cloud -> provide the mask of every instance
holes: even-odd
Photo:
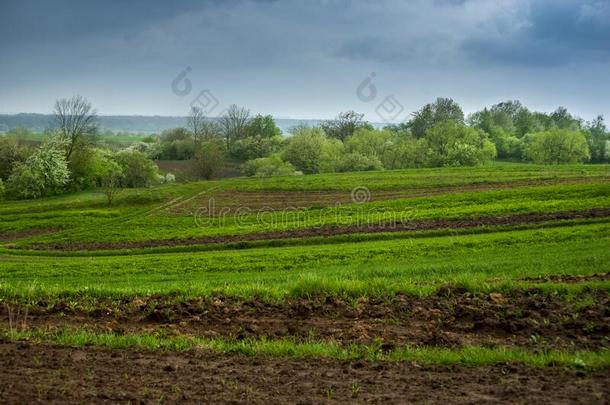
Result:
[[[511,65],[537,67],[542,67],[606,62],[610,60],[610,3],[606,1],[574,1],[539,0],[523,4],[522,13],[513,18],[505,19],[497,18],[489,28],[464,40],[460,46],[470,60],[493,65]],[[514,29],[504,29],[508,25]]]

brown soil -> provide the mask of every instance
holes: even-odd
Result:
[[[469,293],[449,288],[442,288],[437,295],[423,298],[398,295],[392,300],[360,299],[357,303],[349,305],[337,298],[330,297],[310,300],[290,300],[274,304],[258,301],[237,302],[219,297],[210,297],[177,302],[167,297],[155,297],[122,302],[100,301],[87,304],[87,311],[75,309],[66,301],[51,303],[42,301],[29,306],[26,320],[23,308],[13,307],[13,325],[25,322],[28,327],[59,329],[69,326],[122,333],[151,332],[162,330],[169,334],[237,339],[254,338],[287,338],[305,341],[333,340],[343,344],[358,343],[365,344],[380,343],[383,350],[405,345],[420,345],[453,347],[469,345],[530,347],[536,349],[596,349],[610,347],[610,294],[601,292],[588,296],[594,299],[586,305],[557,296],[539,293],[536,289],[504,295],[495,292],[487,295]],[[1,307],[0,314],[1,323],[8,324],[8,307]],[[20,319],[14,315],[18,308],[21,314]]]
[[[564,211],[548,213],[530,213],[501,216],[454,219],[423,219],[381,224],[348,225],[344,226],[339,225],[325,227],[256,233],[239,235],[229,235],[194,237],[183,239],[177,239],[119,242],[81,242],[59,243],[40,243],[28,245],[27,249],[44,250],[60,250],[73,251],[127,249],[214,244],[246,241],[267,240],[294,238],[304,238],[322,236],[330,236],[361,233],[399,232],[448,229],[471,228],[485,226],[509,226],[523,224],[531,224],[562,220],[601,218],[610,217],[610,208],[593,208],[595,209]]]
[[[55,228],[44,228],[42,229],[31,229],[23,231],[17,232],[7,232],[0,234],[0,242],[7,242],[29,237],[49,234],[59,231]]]
[[[529,277],[520,279],[521,281],[536,282],[550,282],[573,283],[578,283],[592,281],[603,281],[610,280],[610,273],[597,273],[599,274],[585,275],[554,275],[542,277]]]
[[[606,404],[610,397],[610,375],[607,370],[590,371],[570,370],[554,367],[539,369],[512,364],[476,367],[419,365],[412,363],[387,363],[360,361],[341,361],[329,359],[297,359],[224,355],[201,351],[167,353],[99,348],[73,348],[0,341],[0,402],[10,404],[37,403],[105,403],[110,402],[143,403],[275,403],[298,404],[325,403],[526,403],[552,404],[565,403]]]

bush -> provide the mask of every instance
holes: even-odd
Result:
[[[573,131],[566,129],[554,129],[537,133],[526,136],[524,154],[527,159],[540,164],[575,163],[585,161],[590,158],[590,154],[585,134],[581,131]]]
[[[281,153],[281,157],[286,161],[290,162],[296,168],[306,174],[328,171],[335,171],[340,162],[340,157],[342,149],[342,145],[340,141],[332,140],[328,138],[320,128],[314,128],[304,127],[298,129],[293,136],[288,139],[284,148]]]
[[[361,154],[357,152],[349,153],[344,156],[339,172],[340,171],[344,172],[355,171],[361,171],[382,170],[383,166],[381,162],[377,157],[371,156],[366,156]]]
[[[217,177],[221,172],[224,166],[225,159],[223,146],[221,140],[209,140],[207,141],[203,141],[195,153],[193,161],[193,167],[192,169],[196,177],[206,179],[211,179]]]
[[[284,161],[278,155],[273,155],[273,156],[251,160],[245,163],[242,167],[242,174],[249,176],[261,177],[284,176],[295,174],[295,169],[293,165]]]
[[[121,167],[124,175],[123,180],[123,185],[127,187],[146,187],[151,185],[156,182],[158,169],[154,162],[141,152],[133,151],[122,151],[116,155],[116,161]]]
[[[0,200],[1,202],[4,198],[5,192],[5,187],[3,182],[1,178],[0,180]]]
[[[64,191],[69,179],[70,173],[68,169],[64,151],[52,140],[43,145],[37,150],[23,163],[18,163],[14,168],[13,172],[7,182],[7,190],[10,195],[18,199],[37,198],[58,194]]]
[[[425,136],[422,141],[425,155],[425,164],[432,167],[447,166],[471,166],[484,164],[489,162],[496,156],[496,150],[494,144],[487,138],[487,134],[482,130],[466,126],[454,121],[445,121],[435,125],[427,131]]]

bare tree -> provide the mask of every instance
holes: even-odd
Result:
[[[339,114],[336,119],[323,122],[320,125],[325,132],[330,137],[344,141],[353,134],[356,130],[364,128],[369,129],[373,128],[369,122],[363,120],[364,114],[357,113],[354,111],[347,111]]]
[[[206,117],[205,116],[202,109],[198,107],[192,107],[189,115],[187,119],[187,124],[193,135],[195,141],[198,145],[204,140],[209,140],[217,137],[221,135],[221,129],[219,124]]]
[[[55,120],[60,132],[61,137],[65,140],[67,144],[66,159],[69,160],[75,148],[80,144],[91,143],[97,131],[97,117],[96,112],[88,101],[80,95],[76,95],[69,99],[61,99],[56,101],[54,109]]]
[[[227,149],[230,150],[235,141],[245,137],[247,135],[248,125],[250,121],[250,112],[248,109],[235,105],[231,105],[220,119],[221,130],[226,142]]]

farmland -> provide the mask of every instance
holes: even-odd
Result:
[[[124,190],[109,207],[103,193],[91,191],[30,201],[6,201],[0,207],[0,348],[3,380],[26,400],[52,400],[69,395],[75,401],[183,401],[231,399],[242,401],[326,402],[423,400],[549,402],[566,401],[604,403],[610,394],[610,165],[539,165],[496,163],[484,167],[423,169],[282,177],[227,179]],[[36,392],[25,394],[32,373],[36,373]]]

